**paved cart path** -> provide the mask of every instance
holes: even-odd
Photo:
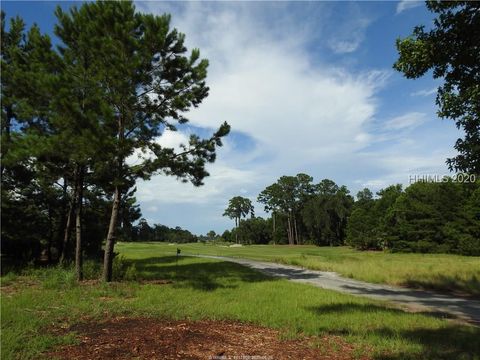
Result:
[[[409,289],[380,284],[376,284],[345,278],[334,272],[329,272],[310,270],[295,266],[238,258],[218,256],[198,255],[193,255],[204,258],[209,258],[237,263],[257,270],[268,275],[278,277],[285,278],[291,281],[309,284],[319,287],[359,296],[364,296],[370,298],[389,301],[409,308],[418,311],[426,311],[439,313],[453,316],[480,326],[480,300],[477,300],[455,297],[448,295],[440,294],[429,291]]]

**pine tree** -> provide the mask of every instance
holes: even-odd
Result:
[[[91,50],[103,92],[103,97],[114,114],[102,125],[111,131],[109,138],[112,144],[113,194],[113,203],[106,243],[104,263],[104,281],[111,281],[113,252],[119,212],[123,196],[134,183],[136,178],[148,179],[152,174],[160,172],[167,175],[173,175],[184,181],[190,180],[193,184],[199,186],[208,174],[205,168],[206,162],[214,162],[216,146],[221,146],[221,138],[229,133],[229,126],[225,123],[208,139],[201,139],[195,135],[191,136],[188,144],[183,145],[183,151],[176,153],[174,149],[161,147],[156,140],[165,129],[176,130],[176,125],[187,122],[185,114],[190,108],[198,106],[209,93],[205,84],[208,62],[200,59],[200,52],[195,48],[188,57],[184,43],[184,35],[170,29],[170,15],[157,16],[137,13],[131,2],[99,2],[84,4],[79,10],[73,9],[67,14],[58,9],[57,14],[64,27],[81,28],[82,36],[93,40]],[[135,153],[148,153],[141,165],[129,166],[125,159]]]

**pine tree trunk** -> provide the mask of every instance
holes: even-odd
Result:
[[[288,214],[288,239],[289,245],[292,245],[293,235],[292,231],[291,218],[291,214]]]
[[[297,246],[299,243],[298,237],[297,226],[296,218],[295,215],[293,219],[294,221],[294,231],[295,239],[294,243],[296,242]]]
[[[83,280],[83,268],[82,245],[82,214],[83,192],[83,181],[84,171],[83,167],[79,166],[78,174],[78,178],[76,184],[77,189],[76,191],[77,195],[76,200],[76,237],[75,258],[75,262],[76,276],[78,281]]]
[[[235,243],[239,244],[238,243],[238,219],[239,218],[235,217]]]
[[[65,227],[64,232],[63,242],[61,255],[60,256],[60,263],[63,264],[65,263],[67,256],[69,239],[72,225],[72,219],[75,211],[73,202],[72,204],[71,202],[70,207],[68,213]]]
[[[52,261],[52,257],[51,248],[53,244],[54,232],[53,228],[52,211],[50,204],[48,207],[49,231],[47,246],[47,261],[50,265]]]
[[[272,239],[273,241],[274,246],[275,244],[275,235],[276,231],[275,216],[275,212],[272,212],[273,229]]]
[[[112,272],[113,254],[115,238],[115,233],[117,220],[120,204],[120,191],[118,185],[116,185],[115,188],[113,203],[111,216],[109,226],[106,242],[104,255],[104,259],[103,280],[106,282],[112,282]]]
[[[123,180],[122,175],[124,159],[122,155],[123,143],[125,139],[124,128],[124,120],[121,115],[118,119],[118,153],[116,175],[116,181],[114,193],[112,209],[109,226],[104,253],[104,259],[103,280],[106,282],[112,282],[112,271],[114,248],[117,223],[117,220],[119,213],[121,197],[121,193],[118,181]],[[121,111],[122,115],[123,111]]]
[[[63,238],[64,230],[66,225],[67,217],[67,207],[68,203],[67,194],[67,181],[65,177],[64,178],[62,189],[62,204],[58,222],[58,227],[56,231],[56,237],[55,241],[57,250],[57,262],[60,261],[60,258],[63,252]]]
[[[64,264],[66,262],[68,255],[68,248],[70,237],[71,230],[73,223],[73,219],[75,211],[76,202],[77,194],[77,186],[75,185],[73,189],[72,199],[71,199],[65,226],[64,233],[62,249],[60,257],[60,264]],[[76,171],[73,176],[76,177]]]

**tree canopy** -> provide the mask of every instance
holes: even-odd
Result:
[[[450,169],[480,175],[480,169],[480,10],[480,1],[439,1],[426,1],[427,9],[436,15],[432,29],[427,29],[423,26],[416,26],[409,37],[402,39],[398,39],[396,45],[400,56],[393,67],[409,78],[418,78],[431,71],[434,78],[443,78],[443,83],[438,89],[436,101],[439,108],[438,115],[442,118],[448,118],[454,120],[457,127],[464,132],[464,137],[457,140],[455,147],[459,154],[447,160]]]
[[[215,161],[217,149],[231,129],[227,123],[222,124],[209,138],[203,139],[193,133],[186,144],[180,144],[180,151],[159,145],[158,139],[166,130],[175,131],[188,121],[187,112],[200,104],[209,95],[206,83],[208,60],[201,59],[199,49],[188,51],[185,45],[185,35],[170,27],[170,15],[139,14],[131,1],[118,2],[92,2],[64,11],[57,6],[55,34],[60,41],[57,50],[53,48],[49,37],[42,34],[35,24],[28,32],[21,18],[13,18],[7,31],[2,12],[2,81],[2,181],[11,186],[2,186],[2,217],[8,217],[6,229],[2,227],[2,235],[15,242],[18,237],[15,233],[22,225],[16,223],[12,217],[30,207],[32,226],[44,227],[49,235],[48,243],[39,235],[40,247],[46,247],[50,259],[53,248],[58,259],[68,258],[71,247],[70,234],[75,224],[75,255],[79,279],[81,279],[84,231],[92,231],[84,222],[92,210],[101,213],[103,230],[91,224],[97,231],[97,250],[101,248],[102,233],[107,235],[104,256],[104,279],[109,282],[112,277],[112,262],[115,239],[132,231],[131,223],[140,217],[134,203],[135,181],[139,178],[147,180],[154,174],[161,173],[200,186],[208,175],[206,164]],[[139,158],[135,165],[128,161],[131,156]],[[106,211],[109,205],[112,209],[109,218]]]

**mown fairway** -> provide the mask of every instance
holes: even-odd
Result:
[[[423,314],[413,314],[390,308],[386,304],[287,281],[269,278],[237,264],[206,259],[182,257],[178,263],[171,254],[175,247],[149,244],[120,244],[119,251],[136,268],[130,267],[130,278],[172,280],[170,284],[162,285],[132,281],[105,285],[92,282],[76,285],[73,271],[56,269],[38,270],[19,277],[10,275],[2,279],[2,359],[39,358],[40,353],[58,344],[76,341],[71,334],[66,336],[50,333],[49,329],[68,326],[74,323],[102,319],[119,315],[128,316],[148,316],[172,319],[224,319],[237,320],[280,329],[284,337],[336,335],[354,345],[357,356],[368,355],[375,359],[451,359],[455,358],[476,359],[480,357],[480,328],[460,324]],[[91,264],[87,266],[90,277],[96,275],[96,269]],[[191,245],[190,250],[199,248]]]
[[[480,299],[480,257],[459,256],[444,254],[408,254],[358,251],[345,247],[290,246],[256,245],[237,247],[203,244],[181,244],[177,246],[160,243],[144,243],[140,244],[122,243],[118,248],[127,253],[147,248],[149,252],[157,252],[171,255],[175,253],[177,247],[181,248],[183,254],[201,254],[247,258],[300,266],[315,270],[334,271],[344,276],[369,282],[446,291],[452,291],[471,295]]]

